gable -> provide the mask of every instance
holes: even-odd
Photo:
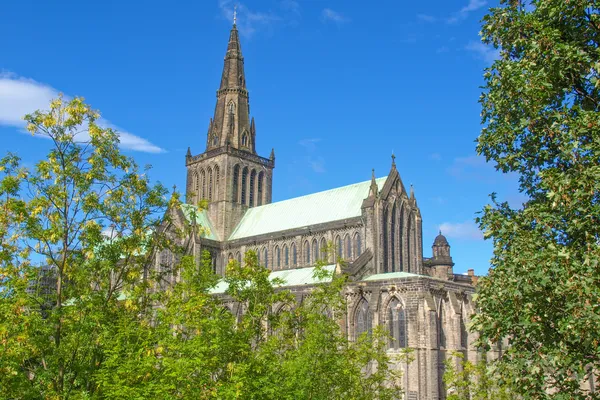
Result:
[[[232,240],[315,225],[330,222],[342,220],[361,216],[361,208],[363,200],[368,197],[371,180],[312,194],[261,206],[248,209],[244,216],[228,239]],[[387,177],[376,179],[379,190],[383,187]]]
[[[201,236],[202,237],[213,240],[218,241],[219,239],[213,226],[206,210],[199,210],[196,206],[189,204],[181,204],[181,210],[187,222],[191,224],[195,218],[195,223],[199,226],[203,228],[203,232]]]

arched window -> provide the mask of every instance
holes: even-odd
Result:
[[[233,253],[229,253],[228,256],[228,261],[234,260],[233,259]]]
[[[280,269],[281,267],[281,255],[279,246],[276,246],[275,249],[275,260],[274,269]]]
[[[220,167],[216,166],[214,168],[215,181],[214,196],[214,200],[219,200],[219,187],[220,173],[219,168]]]
[[[256,204],[259,206],[263,204],[263,194],[264,176],[264,172],[261,171],[258,175],[257,195],[257,199]]]
[[[269,268],[268,259],[268,252],[267,248],[264,248],[263,252],[264,258],[264,267],[268,269]]]
[[[461,307],[460,329],[461,348],[468,349],[469,340],[468,339],[468,331],[466,325],[466,317],[467,319],[466,311],[464,307],[464,304],[462,304]],[[498,342],[501,343],[501,341]]]
[[[239,265],[241,265],[241,254],[242,253],[238,252],[236,254],[236,259]]]
[[[342,259],[343,253],[343,251],[342,240],[340,236],[337,236],[336,239],[336,251],[338,260]]]
[[[202,192],[201,195],[201,199],[206,199],[206,174],[204,170],[201,170],[201,188]]]
[[[383,265],[384,273],[389,272],[389,261],[388,256],[389,252],[388,239],[389,235],[388,234],[388,211],[387,206],[384,206],[382,221],[383,226],[382,233],[383,239],[382,237],[383,259]]]
[[[361,236],[359,232],[358,231],[355,235],[355,253],[357,258],[361,255],[362,251],[362,245]]]
[[[239,86],[243,86],[243,78],[241,74],[238,79],[239,85]]]
[[[316,239],[313,239],[312,246],[312,256],[313,262],[317,262],[319,259],[319,252],[318,243]]]
[[[208,200],[211,201],[212,201],[213,188],[213,173],[211,168],[209,168],[208,171]]]
[[[305,257],[305,263],[306,265],[310,265],[311,261],[311,253],[310,246],[308,241],[305,241],[304,245]]]
[[[247,132],[244,132],[242,136],[242,146],[247,147],[249,146],[249,139],[248,141],[249,136],[248,136]]]
[[[247,189],[246,184],[247,186],[248,172],[248,168],[244,167],[242,172],[241,187],[241,204],[247,204],[246,199]]]
[[[390,261],[391,271],[394,272],[396,271],[396,205],[394,204],[392,209],[391,216],[390,240],[390,249],[391,257]]]
[[[346,234],[345,238],[345,242],[346,258],[348,260],[352,259],[352,247],[351,238],[349,234]]]
[[[438,319],[438,348],[446,348],[446,332],[445,318],[444,316],[445,312],[444,308],[445,304],[444,300],[440,300],[439,304]]]
[[[233,101],[229,103],[229,112],[230,114],[234,114],[235,110],[235,104]]]
[[[292,266],[297,266],[297,251],[295,243],[292,243],[291,248],[292,246]]]
[[[255,203],[255,192],[254,188],[256,179],[256,171],[253,169],[250,174],[249,198],[249,207],[253,207]]]
[[[327,250],[328,252],[327,246],[327,242],[324,237],[323,239],[322,237],[320,244],[320,253],[321,259],[326,259],[327,257]]]
[[[212,142],[213,146],[217,146],[219,142],[219,139],[218,135],[214,134],[212,138]]]
[[[388,327],[390,338],[389,348],[398,349],[407,347],[407,337],[406,316],[405,311],[398,299],[394,298],[389,302],[387,312],[388,313],[387,317]]]
[[[200,180],[197,172],[198,171],[194,172],[194,185],[195,195],[198,196],[199,194],[199,186]]]
[[[232,198],[233,202],[238,202],[238,194],[239,174],[239,169],[240,169],[239,165],[235,165],[233,171],[233,178],[232,182],[233,182]]]
[[[370,335],[372,332],[372,324],[371,311],[370,313],[368,302],[363,298],[356,309],[355,314],[355,341],[362,334],[366,332]]]
[[[289,267],[289,249],[287,245],[284,245],[284,265],[286,268]]]

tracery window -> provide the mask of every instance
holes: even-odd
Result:
[[[269,268],[268,257],[268,252],[267,248],[264,248],[263,252],[264,258],[264,267],[268,269]]]
[[[312,256],[313,262],[317,262],[319,259],[319,252],[318,243],[316,239],[313,239],[312,246]]]
[[[239,265],[241,266],[241,254],[242,253],[238,252],[236,254],[236,259]]]
[[[249,207],[253,207],[255,203],[254,195],[255,193],[254,189],[256,177],[256,171],[253,169],[250,175],[249,197]]]
[[[218,166],[215,166],[214,169],[215,179],[214,198],[215,200],[219,200],[219,185],[220,175],[220,171]]]
[[[362,334],[366,332],[370,335],[372,332],[372,320],[371,313],[369,309],[369,305],[366,299],[362,298],[359,304],[356,309],[355,314],[355,341]]]
[[[336,239],[336,251],[338,260],[340,260],[342,258],[343,252],[342,240],[340,236],[337,236]]]
[[[320,248],[320,255],[321,259],[326,259],[327,255],[327,242],[324,237],[321,239]]]
[[[345,239],[346,258],[348,260],[352,259],[352,247],[351,238],[349,234],[346,234]]]
[[[260,207],[263,203],[263,195],[264,173],[261,171],[258,176],[257,195],[257,199],[256,204]]]
[[[201,197],[202,199],[206,199],[206,174],[204,170],[201,170],[201,177],[202,193]]]
[[[232,179],[233,185],[232,192],[233,202],[238,202],[238,193],[239,173],[239,169],[240,169],[239,165],[235,165],[233,171],[233,181]]]
[[[289,267],[289,249],[287,245],[284,245],[284,265],[286,268]]]
[[[308,241],[305,241],[304,245],[305,257],[305,263],[306,265],[310,265],[311,261],[311,253],[310,246]]]
[[[208,200],[211,201],[212,201],[213,188],[213,174],[212,169],[209,168],[208,171]]]
[[[402,305],[398,299],[394,298],[389,302],[387,312],[388,328],[390,337],[389,348],[398,349],[407,347],[407,337],[406,314]]]
[[[281,255],[279,246],[276,246],[275,249],[275,262],[274,269],[280,269],[281,265]]]
[[[242,174],[241,185],[241,204],[247,204],[246,200],[246,196],[247,192],[246,193],[247,188],[248,168],[244,167]]]
[[[295,243],[292,243],[291,248],[292,246],[292,266],[297,266],[297,251]]]
[[[355,235],[355,253],[357,258],[361,255],[362,251],[362,245],[361,236],[359,232],[358,231]]]

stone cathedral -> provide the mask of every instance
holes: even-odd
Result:
[[[463,352],[468,359],[475,361],[478,355],[470,345],[474,338],[467,331],[468,316],[473,313],[474,278],[471,270],[468,275],[454,274],[449,243],[441,233],[435,239],[429,259],[423,256],[422,217],[412,188],[406,190],[393,158],[388,176],[377,178],[373,172],[371,180],[278,202],[271,202],[275,157],[274,150],[267,158],[256,153],[257,134],[254,119],[250,117],[249,98],[238,31],[234,23],[230,33],[213,119],[209,121],[204,152],[194,156],[189,148],[185,160],[187,171],[186,203],[176,213],[175,224],[197,223],[207,229],[202,235],[195,235],[187,240],[187,251],[199,257],[203,249],[211,252],[214,270],[222,275],[229,259],[242,260],[246,251],[255,250],[261,263],[286,282],[285,286],[301,301],[314,283],[312,273],[315,261],[327,256],[330,270],[340,268],[351,277],[344,294],[349,298],[347,313],[342,328],[351,340],[376,325],[386,326],[394,340],[389,343],[389,351],[392,357],[406,347],[413,349],[413,362],[398,362],[397,367],[403,369],[405,399],[445,399],[442,378],[446,354],[453,351]],[[335,254],[320,254],[328,242],[335,245]],[[208,203],[207,208],[199,212],[192,212],[201,199]],[[239,305],[227,304],[233,313],[241,312]],[[342,268],[336,264],[338,258],[347,261]],[[157,264],[163,264],[165,255],[159,254]],[[214,293],[223,293],[225,288],[218,286]]]

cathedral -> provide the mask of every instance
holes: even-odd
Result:
[[[330,270],[339,268],[351,278],[345,290],[349,305],[342,328],[350,340],[378,325],[386,326],[392,338],[388,351],[394,360],[404,347],[412,349],[413,361],[396,364],[403,372],[405,399],[445,399],[442,378],[446,356],[455,351],[462,352],[468,360],[475,361],[478,355],[471,343],[475,338],[467,330],[468,318],[474,311],[471,296],[474,292],[475,277],[470,269],[468,275],[454,274],[449,242],[440,232],[432,245],[431,257],[423,257],[422,218],[413,189],[406,190],[392,156],[389,173],[384,177],[376,177],[350,185],[273,203],[272,198],[273,172],[276,162],[274,150],[267,158],[256,153],[257,134],[254,119],[250,117],[249,98],[238,30],[234,22],[230,34],[214,114],[208,125],[205,150],[195,156],[189,148],[185,158],[187,172],[186,203],[176,213],[175,223],[201,225],[205,232],[188,239],[188,251],[198,257],[204,249],[211,253],[215,272],[222,276],[229,259],[242,260],[246,251],[254,250],[258,255],[260,263],[286,282],[284,286],[301,301],[315,283],[312,272],[316,261],[326,257]],[[325,254],[322,250],[329,242],[335,245],[335,254]],[[222,295],[226,288],[220,283],[213,291]],[[207,203],[206,208],[196,211],[200,200]],[[240,312],[238,305],[228,304],[233,313]],[[336,263],[343,258],[344,264]]]

